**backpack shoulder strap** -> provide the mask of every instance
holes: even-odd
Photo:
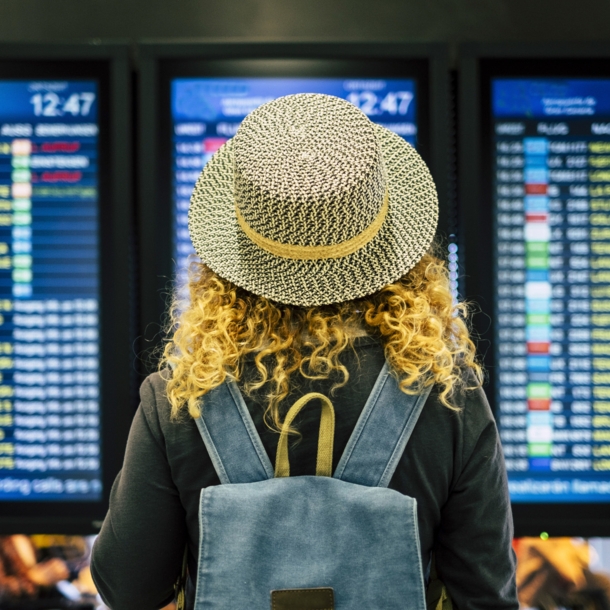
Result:
[[[274,471],[240,391],[234,382],[226,382],[212,390],[204,396],[200,417],[195,420],[218,476],[222,484],[254,482],[274,478]]]
[[[422,392],[414,395],[406,394],[400,390],[398,383],[391,373],[387,362],[383,368],[367,401],[333,476],[342,480],[370,487],[387,487],[392,477],[431,390],[431,386],[424,388]]]

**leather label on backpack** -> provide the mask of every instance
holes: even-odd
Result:
[[[275,590],[271,592],[271,610],[334,610],[334,593],[332,588],[327,587],[325,588],[293,589],[281,590]]]

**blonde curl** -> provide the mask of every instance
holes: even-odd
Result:
[[[440,402],[450,409],[456,409],[453,398],[459,389],[482,384],[482,370],[475,358],[475,347],[468,334],[466,304],[454,302],[449,286],[449,278],[445,263],[432,253],[428,253],[403,277],[370,296],[334,305],[303,307],[281,304],[251,293],[222,278],[201,263],[192,263],[189,272],[187,306],[176,298],[170,310],[169,338],[160,363],[160,370],[173,369],[167,385],[167,393],[174,419],[186,410],[193,417],[199,417],[201,400],[204,395],[227,380],[239,381],[242,377],[245,357],[252,354],[256,374],[244,386],[246,393],[265,388],[267,396],[265,421],[271,429],[280,430],[282,418],[280,405],[289,393],[291,376],[297,371],[307,379],[324,379],[337,372],[340,379],[334,387],[346,385],[350,374],[340,359],[342,352],[353,347],[355,337],[362,331],[379,339],[384,348],[385,356],[405,393],[417,392],[422,386],[437,385]]]

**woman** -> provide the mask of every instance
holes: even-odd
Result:
[[[277,462],[278,431],[290,427],[290,475],[317,474],[316,448],[321,406],[312,402],[291,424],[283,422],[293,402],[313,391],[332,401],[336,417],[331,471],[335,472],[370,394],[376,395],[385,370],[397,389],[392,410],[421,399],[422,409],[405,449],[398,454],[388,487],[417,501],[417,519],[422,577],[429,575],[432,555],[439,575],[458,609],[517,609],[511,541],[512,525],[505,470],[495,423],[480,386],[481,374],[463,318],[465,306],[453,304],[445,265],[432,251],[438,208],[435,188],[426,166],[412,147],[343,100],[323,95],[291,95],[261,106],[245,119],[237,133],[206,165],[192,195],[188,229],[201,262],[192,265],[188,302],[173,305],[172,331],[159,372],[145,380],[141,390],[142,403],[134,419],[123,468],[112,490],[110,509],[94,550],[92,571],[101,595],[113,610],[159,607],[171,600],[185,544],[191,581],[195,584],[200,533],[199,508],[200,491],[217,489],[223,469],[201,422],[214,410],[222,387],[241,394],[264,448],[261,462]],[[275,522],[279,530],[287,517],[278,511]],[[366,582],[366,570],[357,580]]]

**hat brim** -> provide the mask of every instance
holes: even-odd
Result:
[[[189,230],[195,250],[202,261],[221,277],[253,293],[282,303],[308,307],[342,302],[366,296],[397,280],[414,267],[431,245],[438,223],[438,200],[435,185],[426,165],[412,146],[388,129],[376,125],[388,179],[389,203],[387,216],[377,235],[362,248],[344,257],[318,260],[298,260],[276,256],[259,247],[246,236],[237,222],[233,192],[233,172],[232,139],[224,144],[204,167],[193,192],[188,216]]]

